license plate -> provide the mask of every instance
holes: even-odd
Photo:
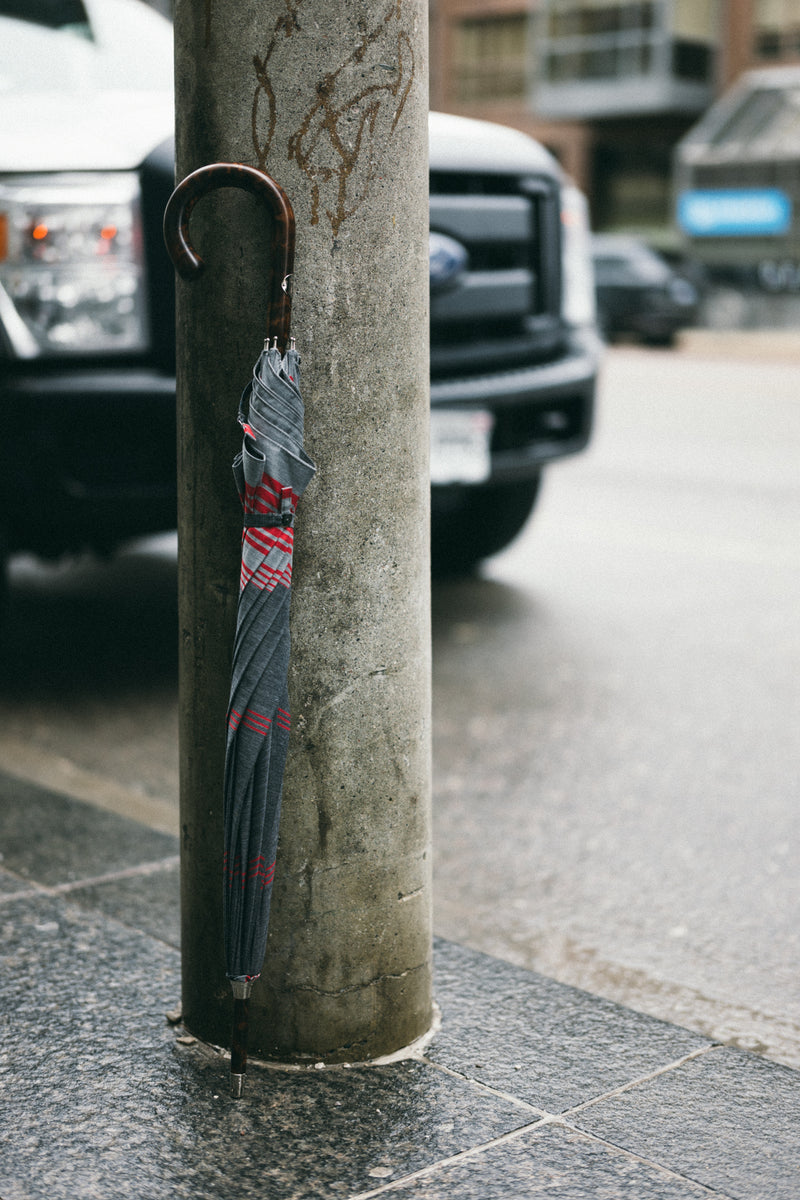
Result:
[[[430,477],[433,484],[478,483],[488,480],[491,472],[490,441],[494,419],[492,414],[486,410],[463,409],[432,409],[430,422],[431,436]]]

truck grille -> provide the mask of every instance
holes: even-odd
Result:
[[[558,354],[564,342],[560,316],[560,221],[558,187],[548,178],[465,174],[432,171],[430,181],[430,229],[456,239],[468,251],[468,266],[449,284],[431,290],[431,376],[460,375],[544,361]]]

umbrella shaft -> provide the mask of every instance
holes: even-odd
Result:
[[[244,1075],[247,1064],[247,1053],[249,1010],[249,999],[234,999],[233,1018],[233,1027],[231,1049],[231,1075]]]

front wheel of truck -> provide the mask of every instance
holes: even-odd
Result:
[[[431,557],[433,574],[439,576],[465,575],[471,573],[480,561],[497,553],[508,545],[522,530],[535,506],[541,483],[541,473],[520,483],[494,485],[464,489],[455,505],[439,506],[434,502],[431,530]]]

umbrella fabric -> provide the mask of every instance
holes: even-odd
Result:
[[[289,658],[289,612],[293,546],[293,519],[298,501],[315,472],[315,465],[303,451],[303,405],[299,388],[299,357],[292,347],[282,357],[277,349],[264,347],[241,401],[239,419],[243,429],[243,445],[232,466],[244,513],[240,585],[226,745],[224,808],[225,841],[224,874],[224,920],[227,975],[232,981],[250,981],[260,974],[265,951],[276,854],[284,767],[288,748],[290,723],[287,677]]]

